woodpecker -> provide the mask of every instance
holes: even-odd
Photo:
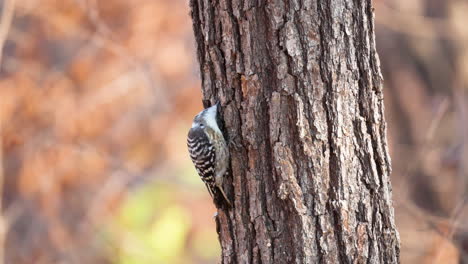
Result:
[[[218,207],[225,201],[230,208],[231,204],[222,186],[229,164],[229,150],[225,139],[219,127],[218,122],[220,118],[218,113],[219,103],[218,103],[202,111],[196,115],[193,121],[191,129],[189,131],[187,140],[188,150],[193,163],[199,175],[206,186],[215,203]]]

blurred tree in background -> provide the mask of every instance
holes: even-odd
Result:
[[[0,41],[5,37],[0,76],[0,95],[2,202],[2,215],[6,221],[6,240],[3,248],[5,263],[216,263],[220,256],[215,230],[211,200],[188,158],[185,138],[193,117],[202,107],[188,2],[181,0],[15,0],[2,0]],[[468,115],[467,111],[468,63],[468,3],[464,0],[375,0],[377,44],[385,82],[385,98],[393,171],[392,178],[397,222],[402,242],[402,263],[459,263],[468,259],[468,209],[466,205],[468,174]],[[5,15],[14,1],[12,26],[4,28]]]

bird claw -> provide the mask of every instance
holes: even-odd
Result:
[[[231,138],[228,140],[228,144],[231,148],[232,145],[234,148],[241,148],[242,146],[240,138],[238,135],[235,135],[235,136]]]

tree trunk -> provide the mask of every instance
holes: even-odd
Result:
[[[230,141],[232,175],[224,186],[235,205],[231,210],[218,210],[217,224],[223,263],[399,263],[399,238],[395,224],[391,197],[390,172],[390,160],[387,148],[381,75],[374,40],[373,8],[370,1],[332,0],[317,1],[311,0],[191,0],[192,18],[198,51],[204,100],[208,104],[221,100],[226,136]]]

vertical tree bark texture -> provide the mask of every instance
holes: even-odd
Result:
[[[231,142],[231,160],[232,174],[225,186],[234,204],[231,210],[219,210],[217,220],[219,237],[222,248],[222,263],[399,263],[399,238],[395,225],[391,196],[390,173],[390,161],[386,139],[381,75],[374,40],[373,10],[370,0],[357,1],[347,0],[257,0],[191,0],[193,24],[198,50],[204,101],[213,103],[219,99],[222,104],[226,135]]]

